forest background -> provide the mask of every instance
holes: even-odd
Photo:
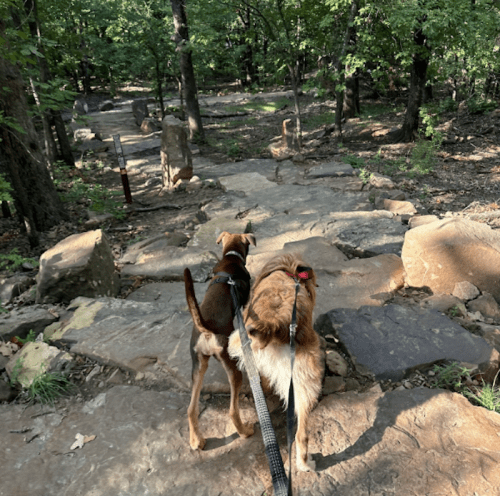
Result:
[[[499,92],[500,60],[499,55],[500,1],[494,0],[253,0],[43,0],[0,0],[0,198],[4,217],[14,211],[32,246],[39,244],[38,233],[50,229],[68,217],[53,181],[56,164],[74,167],[74,153],[60,112],[72,107],[76,97],[102,91],[116,97],[125,85],[134,82],[149,86],[163,118],[165,95],[179,94],[185,108],[191,140],[203,144],[205,137],[197,99],[198,92],[217,95],[225,87],[256,93],[285,83],[293,89],[296,129],[299,139],[302,134],[300,94],[315,87],[317,99],[336,99],[332,137],[342,143],[342,125],[363,112],[361,93],[374,97],[403,98],[405,109],[397,131],[390,136],[394,142],[426,141],[429,150],[439,150],[444,136],[435,127],[436,108],[454,111],[462,102],[473,115],[494,109]]]

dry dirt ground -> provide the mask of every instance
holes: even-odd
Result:
[[[394,107],[394,99],[361,100],[362,115],[345,123],[342,142],[332,132],[335,105],[333,100],[320,100],[305,94],[301,99],[304,134],[303,161],[297,163],[305,169],[334,160],[352,163],[366,178],[373,172],[390,175],[398,188],[406,192],[410,198],[418,200],[420,213],[442,215],[446,212],[490,213],[481,220],[498,229],[500,225],[494,214],[500,210],[500,138],[498,134],[500,123],[500,111],[472,115],[465,109],[442,113],[438,119],[445,139],[428,173],[422,175],[411,172],[413,143],[393,143],[392,132],[403,123],[405,109]],[[163,232],[181,231],[189,236],[203,219],[199,207],[220,195],[221,191],[214,188],[205,188],[189,193],[185,191],[162,197],[158,195],[159,187],[145,187],[147,177],[138,174],[129,176],[134,202],[132,206],[124,207],[118,164],[113,153],[83,156],[84,168],[68,171],[54,171],[59,191],[66,195],[83,184],[89,190],[100,184],[107,192],[114,191],[120,196],[106,198],[112,202],[101,208],[113,211],[115,215],[102,226],[110,238],[115,257],[119,257],[130,244]],[[198,144],[200,155],[218,163],[232,162],[250,158],[270,158],[268,147],[272,137],[280,136],[282,120],[294,117],[293,101],[281,98],[272,106],[266,105],[274,99],[268,94],[261,97],[258,104],[220,107],[225,114],[237,114],[232,117],[204,118],[206,141]],[[66,202],[70,220],[42,234],[42,244],[34,250],[30,248],[15,219],[0,218],[0,256],[14,253],[35,260],[46,250],[69,235],[91,229],[85,225],[92,202],[87,193]],[[82,357],[74,379],[81,384],[96,364]],[[417,301],[427,295],[407,287],[396,296],[398,302]],[[33,291],[20,296],[9,308],[33,303]],[[148,281],[137,279],[122,287],[122,297]],[[161,209],[141,213],[135,209],[158,206],[165,203],[176,204],[180,209]],[[91,110],[96,110],[98,102],[109,97],[96,94],[91,101]],[[0,278],[9,275],[8,266],[0,269]],[[117,373],[102,367],[101,373]],[[126,382],[130,378],[123,376],[117,382]],[[159,149],[151,152],[159,155]]]

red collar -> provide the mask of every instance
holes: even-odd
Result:
[[[298,278],[301,279],[307,280],[309,277],[307,270],[302,272],[299,272],[297,275]],[[293,278],[296,279],[296,276],[286,271],[285,272],[288,276]]]

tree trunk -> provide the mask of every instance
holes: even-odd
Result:
[[[353,22],[358,10],[358,0],[352,0],[349,17],[341,53],[337,64],[337,68],[339,76],[338,86],[343,87],[345,80],[345,74],[346,70],[345,65],[345,56],[348,49],[348,45],[354,34]],[[342,120],[344,116],[343,112],[344,108],[344,89],[336,90],[336,103],[335,126],[336,131],[341,139],[342,136]]]
[[[28,108],[20,72],[18,68],[0,57],[0,109],[4,114],[5,118],[13,120],[25,132],[20,132],[14,128],[5,124],[0,125],[0,154],[2,162],[1,168],[6,171],[13,190],[12,194],[19,217],[23,220],[31,246],[39,245],[38,231],[48,230],[65,218],[64,210],[47,168],[44,163],[42,151],[38,143],[36,131],[28,114]],[[3,35],[4,25],[0,20],[0,35]]]
[[[180,54],[180,65],[182,84],[186,106],[186,111],[189,125],[190,139],[196,137],[202,140],[204,139],[204,134],[198,102],[197,95],[197,90],[192,61],[192,51],[184,45],[189,45],[189,38],[186,14],[184,4],[185,0],[171,0],[172,9],[175,29],[175,41],[177,45],[177,50]]]
[[[302,134],[301,117],[299,97],[298,90],[298,85],[296,67],[290,65],[288,66],[291,78],[292,83],[292,87],[294,98],[295,109],[296,117],[296,130],[299,148],[300,151],[302,144]]]
[[[346,79],[346,89],[344,97],[343,110],[343,114],[346,119],[355,117],[355,116],[360,114],[361,110],[360,109],[359,84],[359,75],[357,70],[355,73]]]
[[[412,141],[416,138],[419,124],[419,113],[423,98],[423,94],[427,79],[427,70],[429,63],[429,54],[426,44],[426,37],[420,28],[414,35],[416,50],[413,59],[410,81],[409,95],[407,109],[403,126],[396,136],[399,141],[407,142]]]
[[[59,144],[60,152],[60,157],[67,165],[74,166],[75,164],[73,155],[64,123],[59,110],[51,109],[47,109],[43,116],[44,124],[44,132],[49,163],[52,165],[57,157],[57,151],[52,130],[52,122],[54,123]],[[31,36],[39,51],[43,57],[36,56],[40,72],[40,82],[46,84],[52,80],[52,76],[45,57],[45,51],[41,41],[42,35],[38,15],[37,0],[25,0],[25,11],[31,18],[29,25]],[[36,84],[32,82],[33,91],[36,95]],[[40,98],[40,103],[43,104],[43,98]]]

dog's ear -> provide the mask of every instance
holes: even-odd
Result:
[[[245,239],[246,239],[248,244],[253,244],[251,245],[256,246],[256,239],[254,235],[252,234],[245,234]]]
[[[225,236],[229,234],[229,233],[225,231],[221,233],[218,238],[216,242],[218,245],[222,241]]]

